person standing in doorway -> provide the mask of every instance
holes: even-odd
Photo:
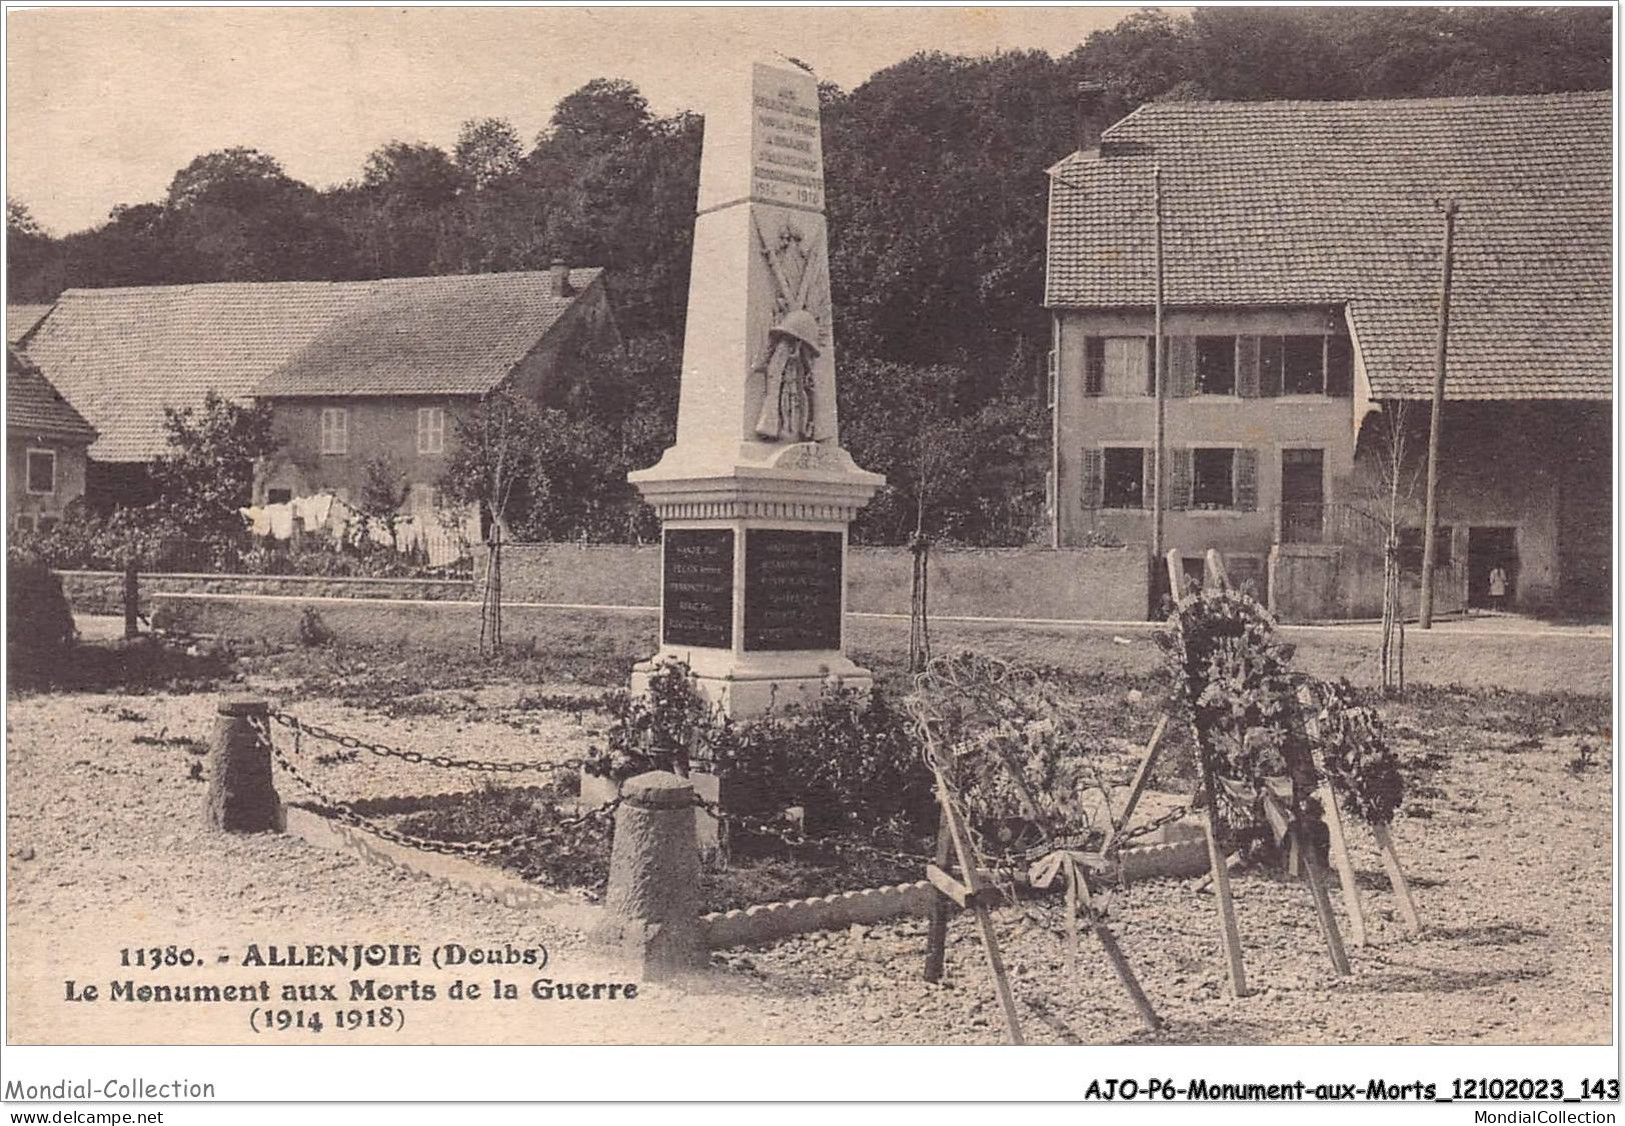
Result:
[[[1508,575],[1502,564],[1497,563],[1491,570],[1488,577],[1488,583],[1491,607],[1498,612],[1504,612],[1506,608],[1506,598]]]

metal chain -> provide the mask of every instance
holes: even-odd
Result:
[[[424,838],[402,832],[359,813],[351,804],[335,798],[319,787],[284,754],[271,737],[269,727],[254,721],[279,767],[289,775],[337,820],[397,844],[443,854],[489,856],[510,851],[524,845],[533,845],[563,836],[566,831],[612,816],[621,799],[617,798],[600,807],[593,808],[573,817],[562,819],[546,837],[528,834],[482,841],[449,841]]]
[[[696,799],[695,804],[713,818],[732,830],[737,829],[773,838],[791,848],[817,847],[861,855],[906,867],[922,866],[930,860],[931,856],[883,848],[866,842],[832,837],[809,837],[800,828],[765,818],[725,812],[715,803]]]
[[[1130,842],[1183,819],[1191,812],[1190,806],[1183,804],[1145,823],[1123,831],[1113,840],[1111,852],[1115,854]]]
[[[268,717],[278,724],[293,731],[331,742],[347,749],[364,750],[379,757],[392,757],[409,763],[493,773],[520,773],[531,771],[542,773],[576,772],[583,764],[583,760],[575,759],[562,762],[483,760],[459,758],[444,754],[426,755],[418,751],[398,749],[385,744],[370,742],[311,723],[279,710],[271,710]]]

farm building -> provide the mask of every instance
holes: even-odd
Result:
[[[84,494],[88,445],[96,439],[96,430],[78,413],[20,351],[8,343],[6,381],[7,479],[7,523],[9,528],[46,531],[55,525],[68,505]]]
[[[539,396],[568,345],[584,336],[617,339],[599,270],[556,267],[548,271],[346,282],[234,283],[68,290],[26,340],[28,354],[101,434],[91,446],[87,499],[98,508],[153,500],[148,467],[166,449],[165,408],[199,408],[211,390],[231,400],[269,399],[282,449],[269,460],[253,500],[261,504],[321,490],[348,498],[372,459],[385,456],[409,487],[413,504],[425,504],[454,430],[448,413],[508,381],[526,395]]]
[[[1151,541],[1156,406],[1152,370],[1156,268],[1155,179],[1160,182],[1165,320],[1164,545],[1192,555],[1216,547],[1289,617],[1362,616],[1376,612],[1391,484],[1397,479],[1402,564],[1413,570],[1420,554],[1423,467],[1436,352],[1445,200],[1457,202],[1440,466],[1438,607],[1482,604],[1493,567],[1508,572],[1510,603],[1523,609],[1604,607],[1611,577],[1611,95],[1602,93],[1355,102],[1155,103],[1143,106],[1052,167],[1045,305],[1053,315],[1052,539],[1064,547],[1101,535]]]

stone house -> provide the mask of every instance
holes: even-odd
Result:
[[[96,430],[78,413],[19,350],[8,344],[6,381],[7,479],[7,525],[12,529],[47,531],[56,524],[69,504],[84,495],[88,446],[96,439]]]
[[[1524,609],[1606,606],[1611,578],[1611,98],[1605,93],[1352,102],[1158,103],[1143,106],[1052,167],[1045,305],[1053,313],[1051,537],[1061,547],[1103,536],[1151,541],[1156,405],[1152,372],[1156,235],[1153,173],[1161,184],[1165,308],[1164,545],[1192,556],[1215,547],[1288,617],[1362,617],[1378,611],[1390,482],[1398,476],[1401,559],[1414,580],[1421,543],[1422,474],[1435,361],[1445,199],[1457,201],[1439,493],[1439,609],[1486,601],[1491,567],[1509,572],[1512,604]]]
[[[379,462],[408,492],[404,513],[427,518],[435,510],[436,486],[455,444],[457,418],[500,386],[540,403],[554,375],[584,348],[616,345],[620,341],[599,269],[566,269],[561,266],[549,271],[407,279],[380,284],[369,298],[330,323],[252,389],[255,396],[273,403],[274,428],[283,445],[266,466],[256,490],[255,503],[276,503],[297,496],[328,492],[350,501],[361,496],[371,467]]]
[[[348,496],[371,457],[388,455],[420,499],[437,476],[452,429],[445,412],[456,403],[470,402],[506,379],[536,395],[566,343],[584,333],[616,336],[599,270],[560,267],[545,271],[343,282],[231,283],[68,290],[23,341],[28,355],[100,433],[89,449],[87,501],[100,509],[155,500],[148,467],[166,449],[165,408],[199,408],[210,390],[232,400],[271,399],[275,430],[286,444],[266,468],[253,502],[326,489]]]

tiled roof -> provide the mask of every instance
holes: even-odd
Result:
[[[255,388],[255,394],[267,397],[450,394],[482,394],[491,390],[528,354],[601,272],[595,268],[570,271],[571,296],[556,296],[548,273],[530,272],[400,279],[376,283],[365,301],[330,324]]]
[[[96,438],[96,431],[62,396],[29,360],[16,348],[8,343],[5,387],[6,397],[6,423],[8,433],[89,443]]]
[[[1146,105],[1104,132],[1102,150],[1069,155],[1051,169],[1047,307],[1148,307],[1154,299],[1152,169],[1160,166],[1164,201],[1165,299],[1169,306],[1346,304],[1374,394],[1380,398],[1430,395],[1435,350],[1443,199],[1458,200],[1446,393],[1457,399],[1610,398],[1612,393],[1611,307],[1611,95],[1600,93],[1352,102],[1160,103]]]
[[[6,338],[8,345],[17,343],[52,309],[50,304],[7,304],[6,309]]]
[[[489,389],[496,357],[512,355],[528,331],[532,346],[557,314],[539,295],[546,273],[343,282],[234,283],[68,290],[26,344],[29,356],[102,435],[89,450],[93,459],[111,462],[147,460],[165,451],[164,407],[199,407],[211,388],[226,398],[247,399],[268,382],[278,394],[374,393],[347,387],[339,365],[352,361],[367,372],[368,386],[380,386],[383,372],[410,373],[412,387],[421,392]],[[276,374],[297,357],[297,384]],[[574,271],[584,286],[598,271]],[[540,308],[528,312],[519,308],[528,297]]]

